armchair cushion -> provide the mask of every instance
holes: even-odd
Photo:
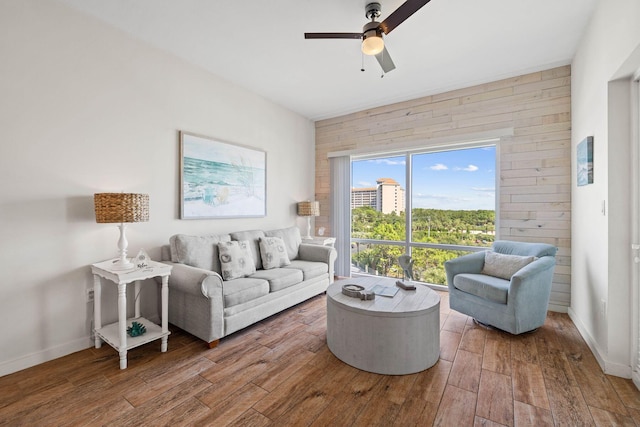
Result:
[[[453,285],[458,289],[464,292],[498,303],[507,304],[508,294],[510,285],[510,281],[495,277],[482,274],[457,274],[453,280]]]
[[[484,266],[481,273],[487,275],[507,280],[510,280],[515,273],[523,267],[534,261],[536,257],[532,256],[509,255],[486,250],[485,257]]]

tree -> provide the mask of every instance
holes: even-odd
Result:
[[[443,210],[417,208],[412,210],[412,241],[468,246],[490,246],[494,239],[495,221],[495,212],[487,210],[465,211]],[[402,243],[405,239],[405,213],[397,214],[383,214],[370,207],[360,207],[352,210],[352,238],[394,241]],[[352,261],[362,268],[383,275],[394,277],[402,277],[402,270],[397,262],[397,258],[404,253],[404,246],[398,245],[365,244],[367,245],[356,245],[357,250],[352,255]],[[458,257],[467,252],[428,248],[414,248],[411,253],[414,260],[414,275],[416,280],[429,283],[446,284],[444,265],[446,260]]]

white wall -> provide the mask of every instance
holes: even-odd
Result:
[[[92,345],[89,339],[92,306],[85,302],[85,289],[93,286],[89,264],[115,256],[118,231],[115,225],[94,223],[93,196],[95,192],[141,192],[150,194],[150,222],[130,225],[127,235],[132,256],[142,247],[157,259],[160,247],[174,233],[226,232],[253,228],[276,228],[296,224],[304,229],[306,223],[295,216],[295,202],[314,197],[314,126],[310,121],[163,52],[147,46],[91,18],[51,1],[22,0],[0,2],[0,114],[2,122],[0,149],[0,324],[0,376]],[[267,150],[267,217],[256,219],[202,220],[182,221],[178,219],[179,170],[178,129]],[[108,287],[103,295],[105,321],[117,318],[115,289]],[[155,309],[153,287],[146,286],[147,309]]]
[[[632,305],[631,203],[631,151],[629,77],[640,65],[637,53],[640,46],[640,2],[636,0],[601,0],[584,35],[572,65],[572,158],[575,164],[576,145],[587,136],[594,136],[594,184],[577,188],[574,174],[572,185],[572,278],[570,315],[592,348],[606,372],[630,378],[632,359]],[[603,201],[606,205],[606,212],[602,212]]]

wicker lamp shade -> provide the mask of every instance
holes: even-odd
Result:
[[[98,223],[121,223],[144,222],[149,221],[149,198],[148,194],[125,193],[95,193],[94,198],[96,221]]]
[[[315,201],[305,201],[297,203],[297,214],[300,216],[319,216],[320,214],[319,202]]]

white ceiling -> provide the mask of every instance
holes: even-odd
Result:
[[[381,78],[381,70],[374,57],[364,57],[365,72],[360,71],[363,59],[358,40],[304,40],[303,32],[359,32],[367,20],[364,15],[365,0],[59,0],[66,4],[90,14],[140,39],[169,52],[313,120],[323,119],[369,108],[532,72],[570,63],[597,0],[433,0],[384,38],[385,43],[397,68]],[[405,0],[382,0],[382,21]]]

